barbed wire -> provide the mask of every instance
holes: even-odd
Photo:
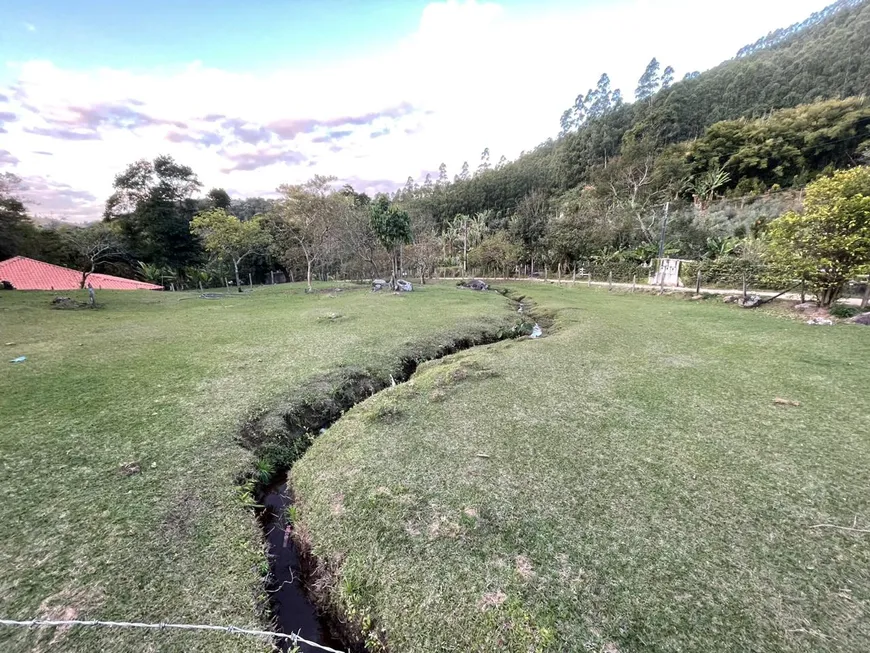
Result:
[[[168,629],[194,631],[211,631],[232,634],[285,639],[289,639],[293,645],[303,644],[317,648],[328,653],[344,653],[344,652],[303,638],[295,633],[283,633],[260,630],[239,628],[234,626],[162,623],[119,622],[94,620],[43,620],[39,619],[23,620],[0,619],[0,626],[37,627],[86,626],[97,626],[121,628],[133,628],[159,630],[164,630]]]

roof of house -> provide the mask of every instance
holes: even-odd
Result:
[[[81,287],[82,272],[76,270],[47,263],[21,256],[16,257],[0,262],[0,281],[9,281],[17,290],[75,290]],[[162,286],[105,274],[93,273],[88,275],[87,282],[95,289],[133,290],[138,289],[163,290]]]

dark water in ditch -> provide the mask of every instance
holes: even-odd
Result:
[[[331,638],[313,603],[309,600],[304,587],[300,556],[292,537],[292,531],[286,517],[287,508],[292,504],[292,498],[289,494],[285,475],[268,488],[261,502],[264,507],[260,517],[267,541],[270,567],[270,581],[267,586],[272,613],[279,631],[285,633],[296,633],[305,639],[342,650],[340,643]],[[300,643],[300,650],[304,653],[322,653],[319,649]],[[282,651],[291,649],[290,640],[282,640],[279,644]]]

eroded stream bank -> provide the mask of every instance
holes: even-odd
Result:
[[[516,298],[501,290],[520,315],[502,323],[461,330],[456,334],[408,346],[393,363],[380,367],[344,367],[312,380],[285,402],[246,424],[238,435],[241,443],[257,454],[259,470],[269,470],[269,480],[256,487],[256,499],[261,508],[258,513],[268,550],[269,574],[266,584],[270,614],[274,627],[281,633],[296,633],[304,638],[329,647],[347,651],[363,651],[362,639],[342,616],[328,612],[323,596],[314,596],[307,584],[316,565],[309,550],[301,551],[293,530],[294,511],[291,491],[287,483],[289,469],[319,434],[336,422],[349,409],[388,387],[410,380],[420,364],[473,348],[530,335],[540,319],[523,297]],[[307,653],[322,650],[302,644],[299,649]]]

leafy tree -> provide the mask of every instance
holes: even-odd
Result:
[[[224,209],[224,210],[229,211],[231,207],[232,201],[228,193],[223,188],[213,188],[207,193],[206,198],[208,208]]]
[[[406,264],[412,269],[416,269],[419,273],[421,285],[425,285],[426,277],[431,275],[441,255],[441,244],[437,234],[433,231],[432,231],[415,236],[414,241],[410,247],[405,248],[404,259]]]
[[[252,218],[258,215],[266,215],[272,209],[275,200],[258,197],[251,197],[242,199],[232,199],[229,207],[228,212],[244,221]]]
[[[808,185],[803,213],[789,212],[771,223],[768,230],[770,260],[793,278],[804,278],[812,285],[821,306],[830,307],[839,298],[846,283],[857,276],[870,272],[870,167],[865,166],[838,172],[831,177],[822,178]]]
[[[390,256],[392,265],[391,277],[390,282],[392,287],[396,289],[399,276],[398,264],[399,258],[399,250],[402,245],[410,243],[412,238],[409,214],[390,203],[388,197],[382,194],[377,196],[371,206],[370,217],[372,229],[378,240]]]
[[[113,184],[115,191],[106,202],[105,219],[118,223],[127,250],[137,259],[178,269],[197,261],[201,253],[201,244],[191,233],[189,226],[197,207],[191,196],[202,186],[191,168],[177,163],[170,156],[159,156],[153,161],[139,160],[117,175]]]
[[[446,164],[442,162],[439,166],[439,176],[436,185],[441,186],[448,184],[448,178]]]
[[[24,204],[15,194],[20,189],[20,179],[11,173],[0,173],[0,261],[19,254],[30,231],[33,227],[28,218]]]
[[[489,271],[494,270],[498,271],[502,277],[507,277],[509,272],[518,264],[522,255],[522,248],[516,243],[511,240],[506,232],[499,231],[484,238],[479,245],[469,253],[468,262],[473,268]]]
[[[462,165],[460,173],[458,177],[459,181],[466,181],[470,179],[470,173],[468,161],[464,161]]]
[[[510,232],[514,240],[521,243],[527,260],[531,262],[532,272],[534,272],[535,261],[544,253],[544,239],[550,214],[549,203],[545,194],[541,191],[535,190],[524,196],[517,205],[515,212],[510,223]]]
[[[480,163],[477,170],[477,174],[479,174],[487,171],[491,169],[490,162],[490,152],[488,147],[482,151]]]
[[[659,89],[661,85],[661,80],[659,74],[660,68],[660,64],[656,58],[653,58],[647,66],[644,73],[639,80],[635,94],[637,101],[649,101],[652,97]]]
[[[662,74],[661,83],[661,89],[665,90],[669,89],[672,85],[674,81],[675,71],[672,66],[667,66],[664,70]]]
[[[295,252],[300,252],[305,260],[308,291],[312,291],[312,267],[323,260],[334,243],[329,240],[335,226],[341,223],[342,214],[352,206],[347,196],[332,189],[330,185],[336,178],[318,175],[303,185],[281,185],[277,191],[283,196],[276,204],[267,223],[279,256],[289,266]]]
[[[239,270],[239,265],[243,259],[265,249],[271,241],[269,234],[262,228],[262,218],[258,217],[244,222],[229,213],[223,208],[215,208],[197,214],[190,225],[191,231],[202,239],[207,252],[230,261],[233,266],[236,285],[240,292],[242,286]]]
[[[588,117],[593,118],[599,118],[607,114],[612,109],[612,97],[611,82],[608,75],[605,72],[599,79],[595,91],[591,90],[587,93],[586,100],[588,107]]]
[[[69,244],[75,255],[77,265],[82,274],[80,287],[84,288],[87,282],[87,278],[101,265],[119,258],[123,255],[124,251],[121,239],[117,229],[112,225],[105,223],[97,223],[85,227],[71,228],[65,229],[63,233],[64,240]]]

